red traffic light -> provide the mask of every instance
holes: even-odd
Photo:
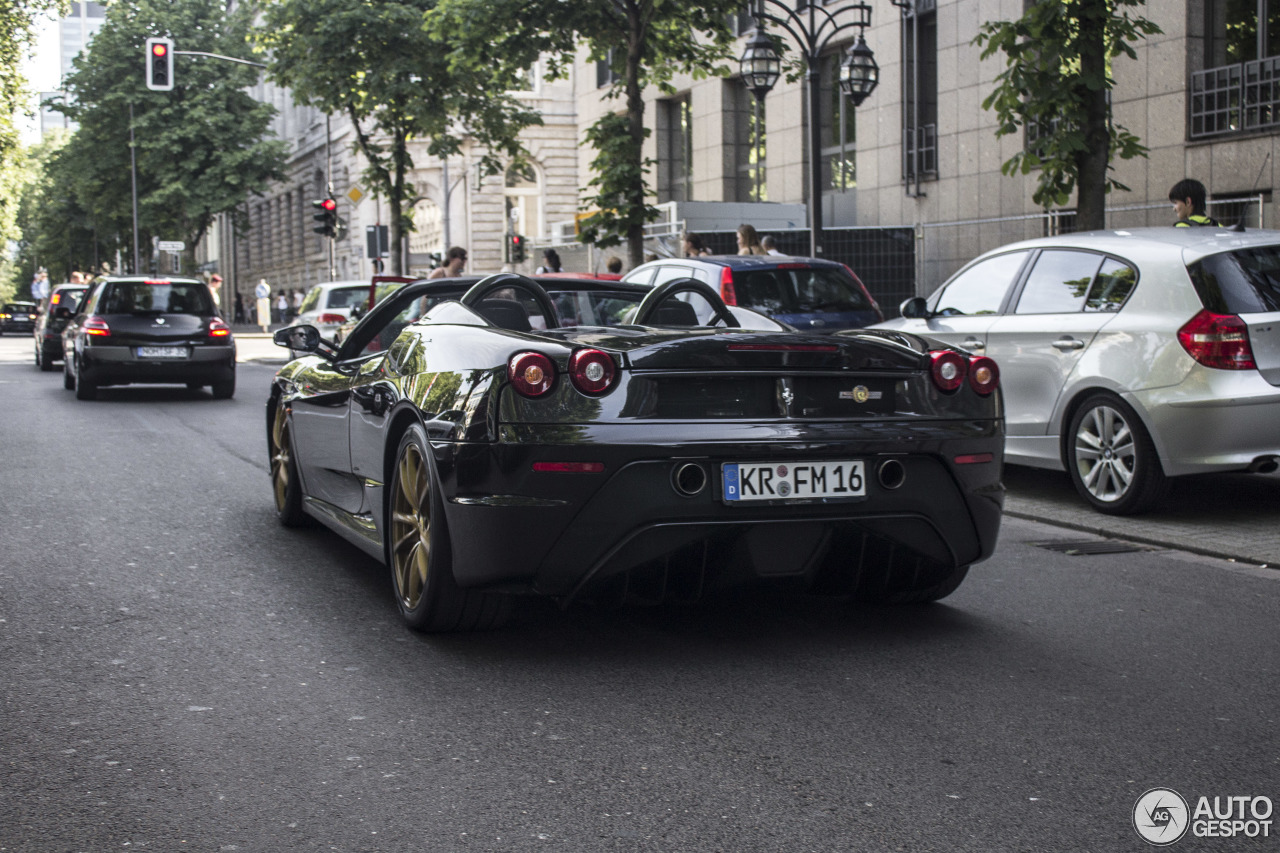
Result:
[[[326,198],[320,202],[320,207],[327,211],[335,211],[337,205],[335,200],[331,198]]]
[[[151,50],[153,55],[158,58],[162,58],[166,56],[168,52],[168,45],[162,42],[157,42],[152,45]]]

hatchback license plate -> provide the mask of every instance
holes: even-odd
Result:
[[[722,467],[722,477],[724,500],[730,502],[773,500],[852,499],[866,497],[864,463],[861,459],[813,462],[725,463]]]
[[[188,355],[187,348],[183,346],[142,346],[137,348],[137,358],[152,359],[185,359]]]

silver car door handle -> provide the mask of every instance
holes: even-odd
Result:
[[[1053,342],[1051,346],[1063,351],[1084,349],[1084,342],[1074,338],[1064,337]]]
[[[979,339],[972,337],[968,337],[963,341],[962,346],[967,349],[971,350],[980,351],[985,349],[985,342]]]

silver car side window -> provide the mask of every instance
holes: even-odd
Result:
[[[1108,258],[1104,262],[1086,300],[1085,312],[1117,312],[1128,297],[1136,283],[1137,274],[1134,268],[1116,259]]]
[[[1016,314],[1076,313],[1081,311],[1103,258],[1095,253],[1076,251],[1048,250],[1041,253],[1029,275],[1018,302]]]
[[[999,313],[1006,294],[1024,264],[1028,253],[1021,251],[998,255],[975,264],[958,274],[931,299],[931,308],[934,313],[945,315],[974,315]]]

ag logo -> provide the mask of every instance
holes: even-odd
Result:
[[[1163,788],[1153,788],[1142,795],[1135,804],[1133,816],[1133,827],[1145,841],[1156,846],[1168,846],[1180,840],[1188,829],[1190,816],[1186,801],[1175,790]]]

